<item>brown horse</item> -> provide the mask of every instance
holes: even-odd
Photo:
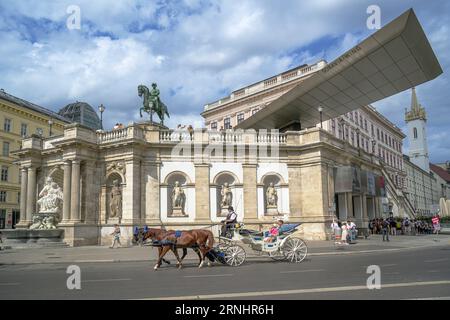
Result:
[[[175,235],[176,231],[172,230],[167,230],[152,228],[148,228],[147,232],[142,232],[142,230],[139,230],[139,233],[134,235],[136,242],[142,241],[143,242],[149,239],[160,242],[163,241],[165,237],[171,234]],[[177,264],[178,267],[181,267],[181,262],[187,254],[187,248],[183,248],[183,254],[180,259],[178,255],[177,248],[171,247],[171,249],[178,261]],[[200,252],[197,247],[191,248],[196,252],[199,258],[199,265],[202,260]],[[158,249],[158,257],[160,257],[163,249],[161,245]],[[170,262],[161,257],[161,262],[166,262],[164,263],[170,264]],[[142,237],[141,239],[138,237]]]
[[[197,254],[199,258],[199,269],[203,266],[206,255],[212,248],[214,241],[214,237],[212,232],[208,230],[202,229],[183,231],[181,231],[181,237],[176,237],[176,232],[172,230],[167,231],[161,229],[149,228],[147,232],[143,234],[143,241],[150,238],[153,241],[158,241],[163,244],[158,249],[159,256],[158,261],[154,268],[156,270],[160,267],[162,262],[165,261],[164,256],[171,249],[177,259],[177,264],[178,268],[182,268],[182,262],[187,254],[187,248],[193,249]],[[183,249],[183,254],[181,258],[179,257],[177,249],[179,248]]]

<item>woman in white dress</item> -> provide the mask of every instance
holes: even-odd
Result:
[[[341,239],[342,237],[341,241],[342,243],[348,245],[347,240],[348,232],[348,228],[347,224],[343,223],[341,229],[342,227],[342,234]]]

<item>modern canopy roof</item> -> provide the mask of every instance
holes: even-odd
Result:
[[[427,38],[413,10],[410,9],[318,72],[252,116],[240,123],[236,128],[270,129],[283,127],[294,121],[300,121],[303,127],[311,127],[320,122],[319,105],[323,106],[323,121],[334,118],[367,105],[419,85],[435,78],[443,72]]]

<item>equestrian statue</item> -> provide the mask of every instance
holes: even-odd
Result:
[[[138,93],[139,97],[143,97],[143,106],[140,110],[140,117],[143,118],[142,111],[150,114],[150,121],[153,122],[153,113],[157,114],[161,121],[162,126],[164,122],[165,115],[170,118],[167,107],[161,100],[159,96],[160,92],[158,88],[156,83],[152,83],[152,90],[149,90],[146,86],[142,85],[138,85]]]

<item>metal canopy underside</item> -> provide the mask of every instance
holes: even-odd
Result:
[[[294,88],[273,102],[263,109],[239,124],[236,128],[270,129],[282,127],[296,120],[301,122],[302,127],[313,127],[321,121],[318,109],[319,104],[323,106],[323,121],[334,118],[421,84],[437,77],[443,72],[427,38],[413,10],[410,9],[358,45]]]

